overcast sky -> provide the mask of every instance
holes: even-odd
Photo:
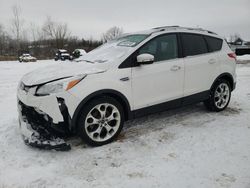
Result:
[[[95,38],[99,38],[103,32],[113,26],[118,26],[123,28],[125,32],[130,32],[147,29],[158,26],[173,25],[178,25],[192,27],[200,27],[214,31],[221,35],[226,37],[231,34],[238,33],[246,40],[250,40],[250,0],[0,0],[0,24],[3,24],[7,30],[12,16],[11,7],[18,4],[22,10],[22,17],[28,27],[31,21],[39,25],[43,24],[47,16],[51,16],[54,21],[65,22],[68,24],[72,34],[80,37],[87,38],[91,37]]]

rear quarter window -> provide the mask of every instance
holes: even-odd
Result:
[[[191,56],[203,54],[208,53],[207,45],[205,40],[203,36],[198,34],[194,34],[184,33],[182,35],[181,33],[182,44],[183,48],[184,56]]]
[[[206,40],[208,45],[209,51],[210,52],[220,51],[222,47],[223,40],[218,38],[207,36],[205,36],[205,40]]]

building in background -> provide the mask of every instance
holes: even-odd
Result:
[[[246,41],[241,38],[242,37],[238,37],[233,40],[235,41],[232,41],[228,42],[231,47],[232,50],[234,50],[237,56],[243,55],[250,54],[250,41]]]

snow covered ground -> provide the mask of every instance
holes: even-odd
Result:
[[[250,61],[250,54],[245,54],[247,55],[237,56],[237,60],[240,61]]]
[[[207,112],[201,103],[199,104],[138,119],[126,123],[124,130],[116,142],[102,147],[92,148],[85,145],[79,139],[75,138],[68,140],[72,145],[72,151],[66,152],[44,151],[28,147],[23,142],[19,134],[16,104],[16,90],[17,84],[22,75],[36,68],[42,67],[61,62],[40,61],[36,63],[21,64],[17,62],[0,62],[0,188],[11,187],[95,187],[108,188],[112,187],[119,188],[137,187],[149,188],[153,187],[176,188],[222,188],[226,187],[241,188],[250,188],[250,64],[242,64],[237,66],[238,81],[236,90],[232,95],[231,105],[224,112],[218,113]]]

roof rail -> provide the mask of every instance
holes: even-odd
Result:
[[[174,26],[164,26],[152,28],[153,29],[159,29],[170,28],[181,27],[177,25],[172,25]]]
[[[216,33],[208,30],[206,30],[202,28],[193,28],[183,27],[183,29],[192,30],[196,31],[200,31],[207,32],[208,33],[218,35]]]
[[[217,35],[217,34],[211,31],[203,29],[204,28],[198,28],[184,27],[179,26],[175,25],[177,26],[166,26],[151,28],[154,30],[158,30],[153,32],[153,33],[158,32],[165,31],[167,29],[175,28],[175,29],[177,28],[189,30],[198,31],[206,32],[210,34],[214,34]]]

